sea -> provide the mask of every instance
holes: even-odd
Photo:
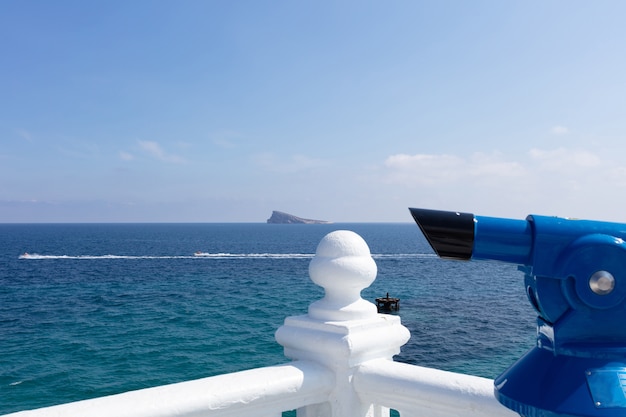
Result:
[[[405,363],[494,378],[535,344],[535,314],[526,297],[522,274],[515,265],[486,261],[454,261],[438,259],[415,224],[409,223],[269,224],[262,223],[186,224],[0,224],[0,414],[30,409],[288,362],[273,335],[287,316],[306,314],[308,305],[323,297],[323,290],[310,281],[307,268],[322,237],[335,230],[353,230],[366,240],[378,268],[377,280],[361,293],[364,299],[372,301],[387,294],[400,299],[400,310],[396,313],[411,333],[411,339],[394,359]]]

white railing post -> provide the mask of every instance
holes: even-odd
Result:
[[[360,292],[373,282],[377,273],[377,268],[366,243],[358,234],[348,231],[335,231],[325,236],[319,244],[309,267],[311,280],[325,289],[325,298],[310,304],[307,315],[288,317],[276,333],[276,341],[284,347],[285,355],[294,360],[311,360],[323,364],[335,373],[335,385],[327,403],[307,407],[298,411],[298,416],[315,417],[376,417],[389,414],[387,410],[361,399],[356,392],[352,383],[353,377],[360,364],[375,359],[392,360],[393,355],[398,354],[401,346],[407,342],[410,336],[408,330],[401,325],[399,316],[378,314],[375,305],[361,298]]]

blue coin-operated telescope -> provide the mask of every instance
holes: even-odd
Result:
[[[411,208],[411,214],[434,250],[442,258],[467,260],[472,259],[495,260],[518,264],[525,275],[525,285],[528,299],[537,312],[537,344],[494,381],[496,398],[505,406],[527,417],[584,416],[626,417],[626,242],[626,224],[531,215],[524,220],[476,216],[472,214]]]

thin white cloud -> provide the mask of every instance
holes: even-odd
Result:
[[[498,152],[489,153],[475,152],[469,159],[469,163],[468,172],[471,177],[488,178],[500,177],[509,179],[515,177],[519,178],[527,174],[527,170],[520,162],[507,160],[505,158],[502,154]]]
[[[213,133],[209,135],[213,144],[218,147],[224,149],[232,149],[237,147],[242,136],[239,132],[231,130],[222,130]]]
[[[444,154],[439,155],[427,154],[418,154],[414,155],[400,154],[389,156],[384,162],[387,172],[387,181],[393,183],[401,183],[419,185],[433,185],[454,183],[471,179],[475,181],[480,179],[492,181],[494,176],[501,177],[518,177],[524,175],[525,170],[519,162],[504,160],[500,153],[476,153],[466,158],[454,155]]]
[[[148,154],[157,159],[163,161],[173,163],[185,163],[186,161],[184,158],[174,154],[167,153],[157,142],[151,141],[144,141],[140,140],[138,142],[141,149]]]
[[[465,162],[462,158],[456,156],[443,154],[441,155],[419,154],[413,155],[401,154],[397,154],[388,157],[383,164],[390,170],[389,182],[414,183],[424,185],[453,182],[458,180]]]
[[[588,150],[560,148],[547,150],[534,148],[518,159],[508,158],[499,152],[485,153],[477,152],[467,157],[445,154],[418,154],[414,155],[400,154],[390,156],[383,162],[386,169],[386,181],[394,183],[402,183],[418,185],[437,185],[454,183],[469,180],[490,183],[504,183],[516,178],[533,178],[539,181],[561,178],[570,180],[585,177],[598,178],[601,173],[607,174],[612,171],[619,178],[621,172],[619,163],[607,165],[600,156]],[[599,169],[603,166],[611,166],[611,170]]]
[[[371,177],[372,181],[378,181],[382,190],[410,201],[419,201],[423,206],[444,207],[457,210],[465,206],[471,210],[510,215],[531,213],[589,218],[623,219],[623,214],[614,206],[619,206],[619,197],[626,187],[626,164],[616,156],[604,154],[600,151],[577,148],[540,149],[535,148],[525,153],[507,154],[495,153],[477,153],[467,156],[443,154],[392,155],[385,159],[377,177]]]
[[[551,133],[555,135],[565,135],[569,133],[569,129],[568,128],[564,126],[556,125],[551,128]]]
[[[602,159],[597,155],[589,151],[582,149],[573,149],[561,148],[550,150],[543,150],[534,148],[529,151],[529,155],[532,161],[538,165],[539,169],[552,172],[557,171],[566,173],[576,172],[582,169],[596,168],[602,164]]]
[[[126,161],[130,161],[134,159],[134,157],[133,155],[129,153],[124,151],[120,151],[119,154],[119,158]]]

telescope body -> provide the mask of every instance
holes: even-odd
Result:
[[[537,345],[495,380],[495,394],[500,402],[524,416],[552,417],[557,416],[626,416],[626,243],[626,224],[532,215],[523,220],[478,216],[474,214],[410,208],[411,214],[436,253],[442,258],[462,260],[492,260],[516,264],[523,273],[526,295],[537,313]]]

